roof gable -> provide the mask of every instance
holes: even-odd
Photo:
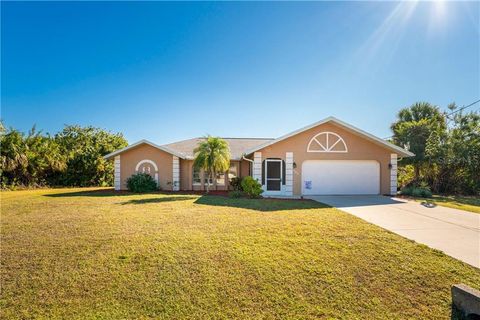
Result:
[[[123,148],[108,154],[104,156],[104,159],[109,159],[126,151],[136,147],[143,144],[146,144],[158,149],[176,156],[180,158],[185,159],[186,157],[183,153],[173,150],[165,146],[160,146],[153,143],[147,140],[144,139]]]
[[[263,144],[249,149],[245,151],[245,154],[250,154],[269,146],[284,140],[320,125],[330,122],[336,124],[349,131],[374,143],[381,146],[393,151],[403,157],[410,157],[415,155],[407,150],[375,136],[351,125],[338,119],[334,117],[329,117],[324,119],[299,129],[282,136],[276,139],[266,142]]]

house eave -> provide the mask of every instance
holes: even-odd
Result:
[[[187,157],[183,154],[166,147],[162,146],[160,146],[154,143],[144,139],[141,140],[135,143],[128,145],[128,146],[108,154],[103,157],[103,158],[107,160],[112,158],[124,152],[143,144],[146,144],[163,151],[169,153],[182,159],[186,159]]]

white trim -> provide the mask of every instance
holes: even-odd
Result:
[[[180,189],[180,167],[179,158],[176,156],[172,156],[173,160],[172,161],[172,166],[173,170],[172,175],[172,190],[175,191],[179,191]]]
[[[156,172],[158,172],[158,168],[155,162],[151,160],[147,159],[144,159],[137,163],[136,168],[135,166],[135,171],[138,172],[139,168],[142,164],[147,163],[151,164],[154,168]]]
[[[252,177],[256,180],[261,183],[262,177],[262,153],[260,152],[255,152],[254,155],[254,159],[252,173]]]
[[[390,165],[391,163],[390,176],[390,195],[396,195],[397,193],[397,185],[398,187],[397,175],[398,171],[397,170],[397,154],[391,154]]]
[[[410,157],[415,155],[411,152],[373,135],[353,126],[334,117],[329,117],[324,119],[302,128],[287,134],[276,139],[250,149],[245,152],[246,155],[253,153],[266,147],[281,141],[317,126],[329,122],[333,122],[353,132],[358,134],[371,141],[389,149],[396,152],[399,155],[403,157]]]
[[[182,159],[185,159],[186,157],[184,154],[176,152],[169,148],[164,146],[160,146],[153,143],[147,140],[143,139],[126,147],[113,152],[108,154],[104,156],[104,159],[108,159],[135,147],[142,144],[146,144],[158,149],[176,156]]]
[[[114,159],[114,188],[116,191],[121,190],[121,164],[120,155],[116,155]]]
[[[328,131],[324,131],[317,134],[312,138],[308,144],[307,148],[307,152],[314,153],[347,153],[348,149],[346,144],[342,137],[336,133]],[[322,135],[326,135],[326,146],[324,146],[318,141],[317,137],[321,136]],[[345,150],[331,150],[340,142],[342,142],[343,146],[344,146]],[[330,145],[329,144],[329,136],[332,135],[338,138],[336,142],[334,144]],[[315,141],[321,148],[321,150],[317,150],[311,149],[311,144]]]
[[[154,168],[155,169],[155,173],[154,178],[157,184],[157,186],[161,186],[160,185],[159,181],[158,168],[155,162],[151,160],[147,159],[146,159],[139,161],[136,166],[135,171],[136,172],[138,172],[139,168],[142,164],[147,163],[151,164]]]
[[[285,183],[284,194],[287,196],[293,196],[293,162],[294,164],[293,152],[286,152],[286,157],[285,164],[286,168],[285,173]]]

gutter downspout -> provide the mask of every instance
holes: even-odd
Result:
[[[251,163],[251,166],[252,170],[250,171],[253,171],[253,165],[254,161],[245,157],[245,155],[242,155],[242,159],[247,161]],[[251,175],[251,172],[248,173]]]

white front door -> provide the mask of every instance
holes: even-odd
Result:
[[[265,175],[265,186],[264,184],[265,195],[278,195],[282,194],[283,188],[282,189],[283,183],[283,179],[282,174],[283,170],[282,166],[283,166],[282,160],[278,159],[266,159],[265,162],[264,177]]]
[[[380,193],[380,166],[377,161],[363,160],[309,160],[302,163],[302,195],[374,195]]]

